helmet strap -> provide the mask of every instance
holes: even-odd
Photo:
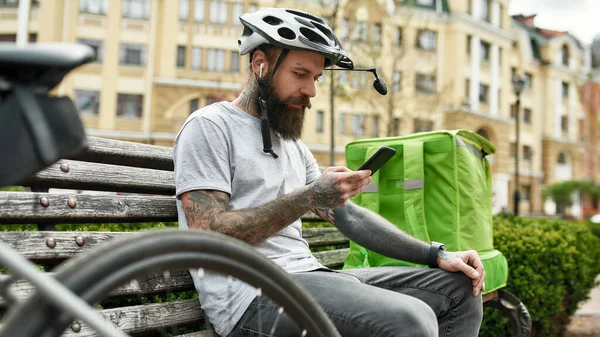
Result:
[[[262,81],[257,82],[259,85],[260,95],[258,98],[258,103],[261,115],[261,131],[263,142],[263,152],[271,154],[275,159],[279,156],[274,152],[272,148],[272,144],[270,134],[270,129],[267,110],[267,104],[263,97],[266,97],[266,84]],[[266,83],[271,82],[274,78],[275,73],[281,64],[283,60],[290,50],[284,48],[279,56],[274,68],[270,75],[269,79]]]

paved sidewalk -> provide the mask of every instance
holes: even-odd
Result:
[[[591,298],[587,301],[581,304],[579,309],[573,317],[567,329],[566,337],[600,337],[600,285],[591,291]],[[596,280],[600,282],[600,274]]]

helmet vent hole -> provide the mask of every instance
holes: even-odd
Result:
[[[296,35],[291,29],[284,27],[278,29],[278,34],[282,37],[289,40],[293,40],[296,39]]]
[[[320,18],[305,12],[293,10],[286,9],[287,12],[298,16],[303,17],[307,19],[316,21],[320,23],[324,23],[324,21]]]
[[[263,20],[264,22],[270,25],[275,26],[282,24],[283,22],[282,20],[276,17],[272,16],[267,16],[263,18]]]
[[[320,24],[316,22],[312,22],[312,24],[331,40],[334,40],[333,34],[332,34],[331,30]]]
[[[317,43],[324,45],[329,46],[329,44],[324,38],[314,31],[310,29],[301,26],[300,31],[306,38],[312,42]]]
[[[294,19],[301,24],[310,28],[315,28],[315,25],[312,24],[311,21],[307,20],[303,18],[295,16]]]

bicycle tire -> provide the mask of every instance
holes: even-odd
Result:
[[[56,278],[72,291],[89,303],[94,303],[103,299],[115,288],[132,279],[170,268],[202,268],[230,275],[262,290],[272,301],[285,308],[286,312],[300,326],[307,330],[308,336],[323,337],[335,337],[340,336],[335,327],[323,310],[310,294],[281,268],[256,251],[253,247],[243,242],[221,234],[199,230],[182,231],[178,230],[158,230],[139,234],[134,238],[135,242],[125,242],[133,238],[118,239],[96,247],[60,265],[56,270]],[[61,313],[40,294],[35,293],[15,310],[10,310],[0,336],[59,336],[74,318],[65,313]],[[19,314],[26,311],[27,315]]]

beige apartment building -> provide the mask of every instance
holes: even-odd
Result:
[[[355,139],[402,135],[440,129],[470,129],[486,137],[496,146],[497,153],[490,157],[493,173],[495,211],[512,208],[515,174],[515,152],[520,156],[521,213],[555,213],[561,210],[551,201],[543,201],[541,195],[544,186],[562,180],[594,180],[595,171],[584,167],[583,126],[598,123],[583,107],[580,89],[590,77],[590,54],[587,48],[568,33],[539,29],[533,25],[534,17],[508,16],[509,0],[375,0],[329,1],[326,7],[322,1],[202,0],[34,0],[29,19],[30,42],[80,42],[91,46],[98,52],[96,61],[77,70],[56,89],[56,93],[73,97],[79,106],[88,134],[170,146],[182,124],[190,113],[214,101],[234,99],[240,91],[247,76],[247,57],[239,57],[236,40],[243,30],[238,18],[243,13],[269,6],[302,8],[327,18],[352,56],[356,67],[375,68],[388,85],[389,95],[381,96],[371,86],[373,76],[367,72],[326,72],[318,84],[318,94],[307,114],[303,139],[322,165],[330,165],[331,131],[331,83],[334,79],[334,116],[335,164],[344,164],[344,145]],[[17,0],[0,0],[0,40],[14,40],[17,26]],[[516,148],[515,94],[511,80],[515,74],[524,76],[526,86],[521,95],[520,126],[520,145]],[[578,200],[568,211],[575,216],[582,216],[582,204]],[[586,147],[597,152],[599,147]]]

